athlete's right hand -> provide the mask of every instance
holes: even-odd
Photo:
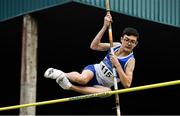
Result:
[[[109,27],[109,26],[112,21],[112,17],[110,13],[107,13],[105,17],[104,18],[104,25],[105,27]]]

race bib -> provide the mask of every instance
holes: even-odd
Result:
[[[106,65],[102,62],[101,61],[100,66],[101,70],[106,77],[114,79],[113,78],[113,72],[112,74],[111,70],[108,69]]]

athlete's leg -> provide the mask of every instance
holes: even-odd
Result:
[[[78,81],[82,83],[82,80],[86,80],[86,83],[90,81],[93,78],[94,74],[93,72],[89,70],[85,70],[80,74],[76,73],[78,72],[74,72],[63,74],[65,73],[61,71],[56,69],[50,68],[47,70],[46,71],[44,75],[47,78],[56,79],[56,81],[63,89],[75,91],[83,94],[87,94],[98,93],[107,91],[111,91],[111,89],[107,87],[100,86],[98,85],[90,87],[91,86],[80,86],[72,85],[67,78],[68,75],[70,77],[68,78],[72,81],[77,82],[75,81],[79,82]],[[83,83],[85,83],[84,81]]]
[[[107,87],[99,86],[100,85],[91,87],[85,86],[86,87],[82,86],[84,87],[80,86],[72,85],[69,90],[71,90],[84,94],[88,94],[99,93],[104,92],[111,91],[111,89]]]
[[[79,84],[84,85],[86,84],[93,78],[94,74],[92,71],[88,70],[83,70],[83,72],[82,73],[74,72],[66,73],[66,76],[70,81],[75,82]]]
[[[85,67],[85,69],[81,72],[83,73],[74,72],[76,71],[72,72],[66,73],[60,70],[59,70],[52,68],[47,69],[45,73],[44,74],[45,77],[48,78],[55,79],[59,78],[63,78],[65,75],[70,81],[75,82],[79,84],[84,85],[86,84],[92,79],[94,75],[93,71],[90,71],[95,69],[93,69],[94,67],[92,65],[90,66]]]

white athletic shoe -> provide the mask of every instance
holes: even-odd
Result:
[[[62,77],[64,78],[60,78],[60,77],[56,79],[56,81],[63,89],[68,90],[69,90],[72,85],[66,76]]]
[[[45,71],[44,76],[44,77],[52,79],[57,79],[58,78],[63,79],[61,78],[65,77],[65,73],[63,71],[52,68],[49,68]]]

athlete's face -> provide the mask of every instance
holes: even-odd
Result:
[[[137,41],[137,37],[132,35],[131,36],[125,35],[122,37],[121,36],[121,41],[123,49],[128,52],[131,52],[137,44],[138,42]]]

